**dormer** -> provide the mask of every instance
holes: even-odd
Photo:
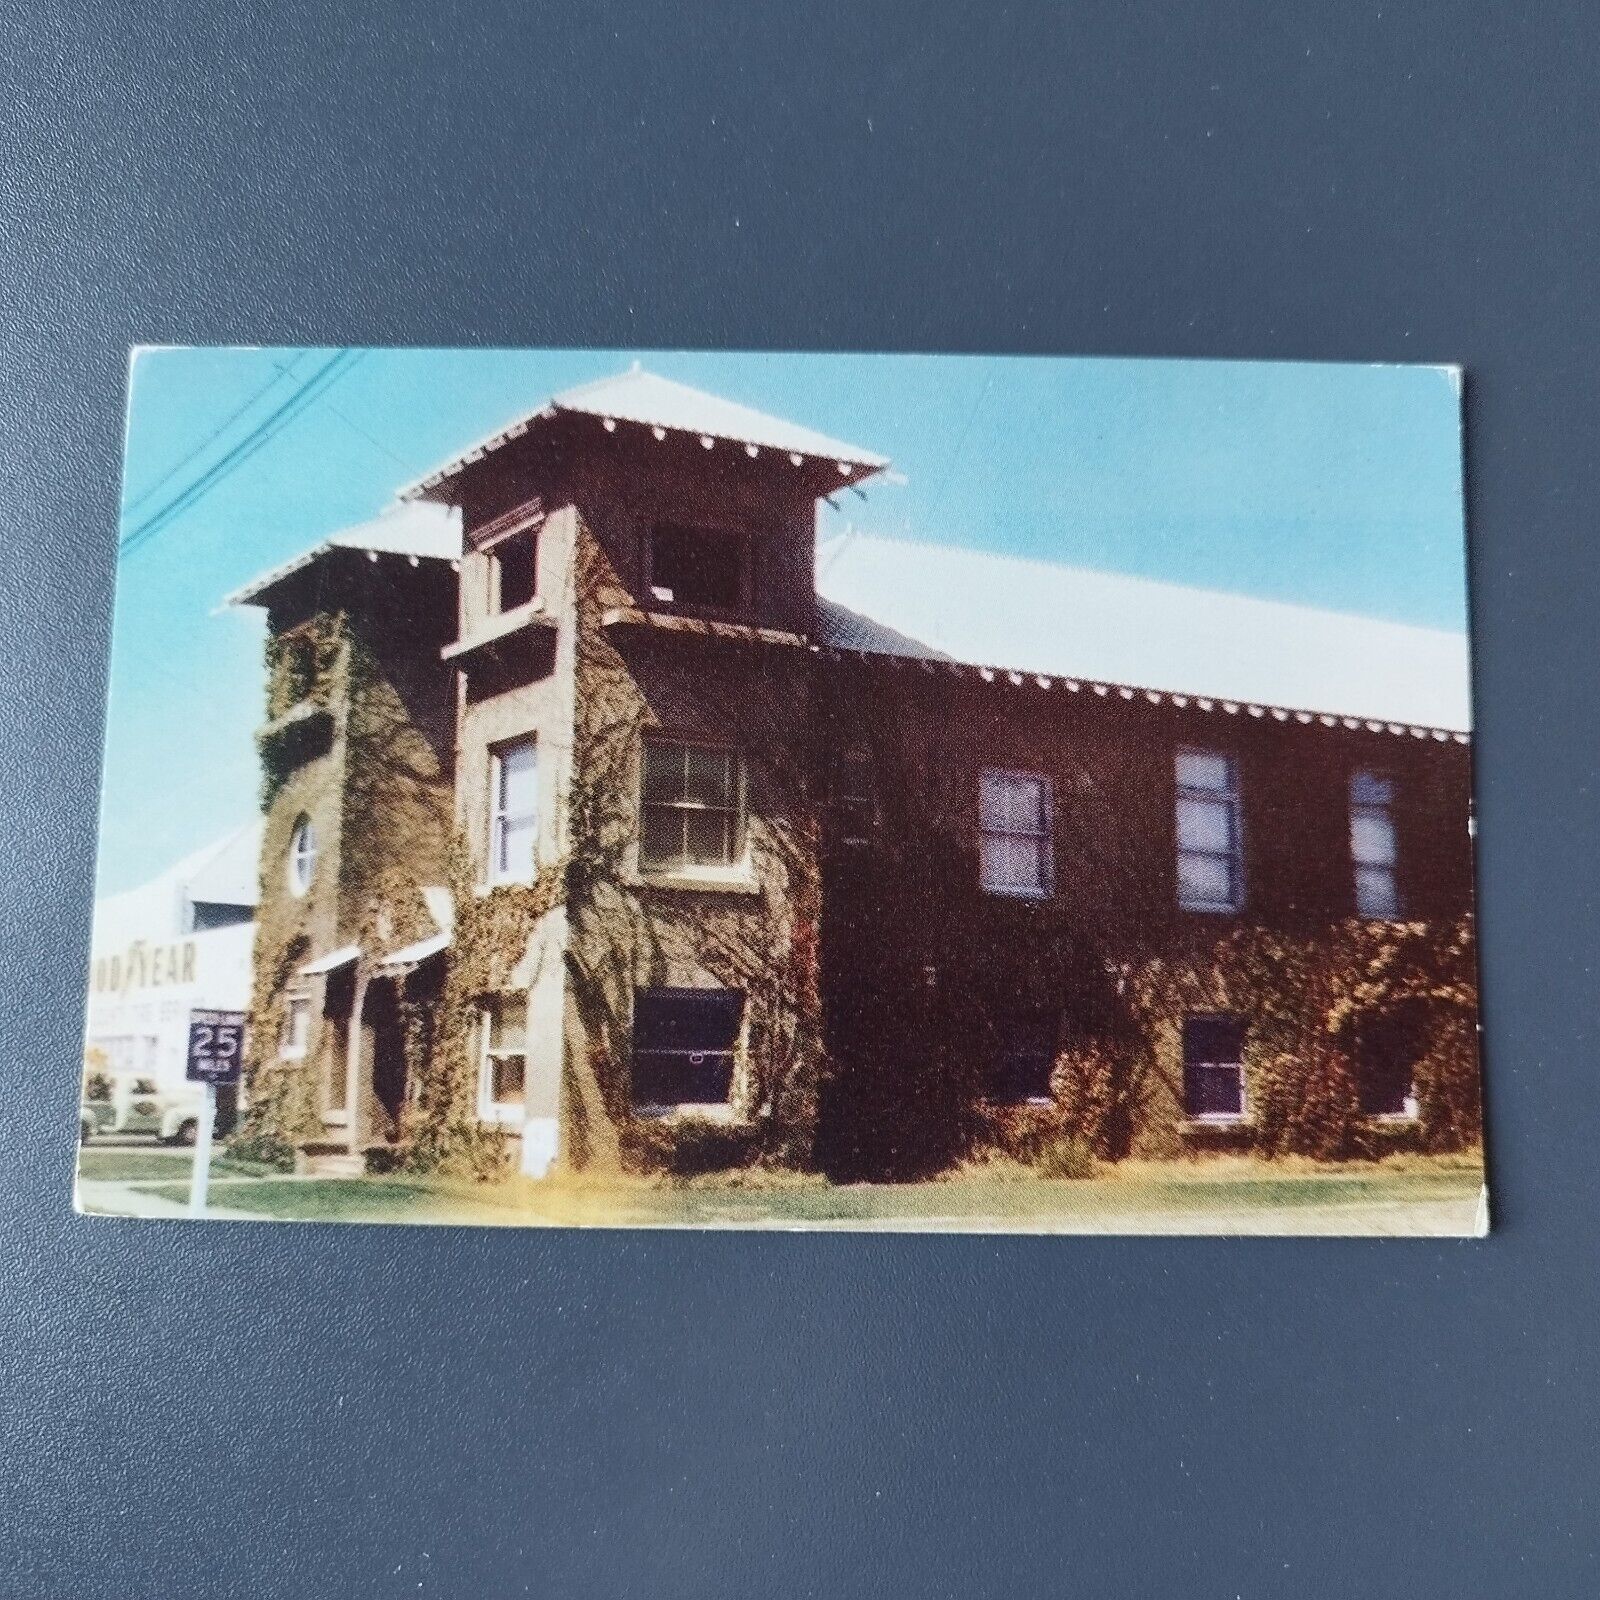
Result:
[[[562,508],[574,506],[607,558],[619,605],[634,612],[812,634],[815,622],[814,557],[817,501],[885,470],[887,458],[635,367],[627,373],[563,392],[401,492],[404,498],[437,500],[462,507],[465,543],[461,589],[462,643],[518,629],[525,611],[551,613],[557,606],[556,552],[541,552],[540,528]]]

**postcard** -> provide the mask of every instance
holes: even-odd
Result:
[[[1081,1233],[1478,1235],[1486,1225],[1474,927],[1472,777],[1459,370],[1447,367],[906,355],[378,349],[139,349],[132,360],[102,821],[80,1112],[79,1210],[143,1218]]]

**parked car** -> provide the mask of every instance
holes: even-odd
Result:
[[[168,1144],[191,1145],[196,1141],[203,1098],[198,1084],[163,1085],[145,1073],[98,1074],[86,1092],[80,1107],[80,1138],[84,1143],[106,1134],[149,1134]]]

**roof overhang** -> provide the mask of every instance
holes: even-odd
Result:
[[[341,947],[321,957],[304,964],[298,970],[300,976],[315,976],[325,974],[357,961],[362,953],[359,945],[352,944]]]
[[[608,434],[625,427],[662,442],[673,436],[696,443],[706,451],[735,450],[750,460],[786,461],[791,468],[819,470],[830,485],[844,488],[888,469],[890,458],[710,394],[637,369],[565,391],[532,412],[522,414],[398,491],[397,499],[411,503],[435,491],[469,467],[539,427],[564,416],[596,419]]]
[[[272,589],[322,559],[341,551],[364,553],[369,561],[376,562],[381,558],[399,558],[415,568],[423,561],[458,560],[462,552],[461,521],[459,514],[444,506],[411,504],[393,506],[372,520],[339,530],[285,562],[258,575],[224,597],[222,608],[268,605]]]

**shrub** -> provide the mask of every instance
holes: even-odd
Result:
[[[1041,1177],[1053,1179],[1087,1179],[1094,1175],[1096,1167],[1094,1154],[1086,1140],[1074,1134],[1059,1132],[1045,1144],[1034,1164]]]

